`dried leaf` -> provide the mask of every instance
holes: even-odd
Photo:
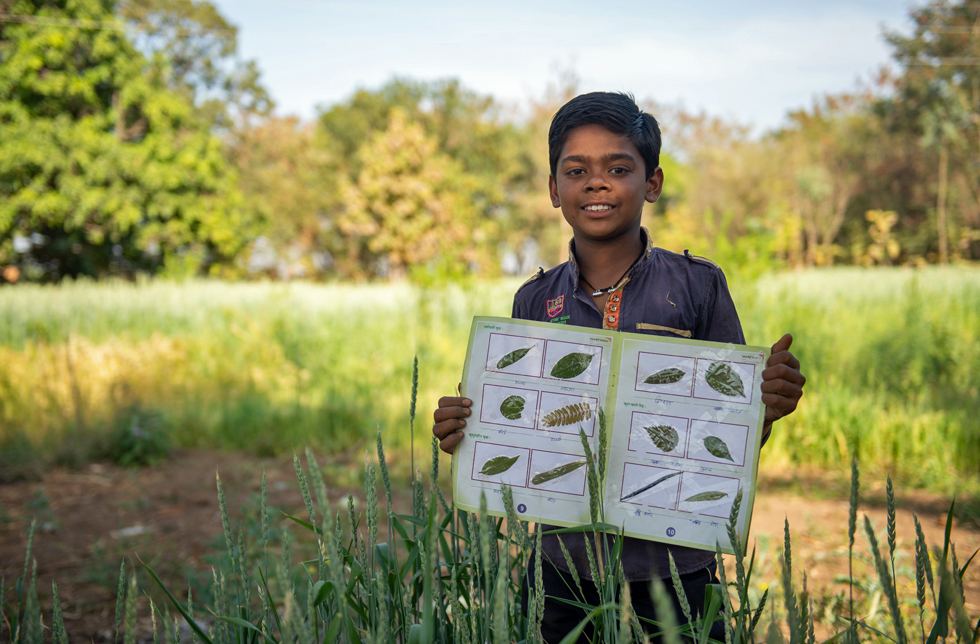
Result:
[[[734,462],[727,445],[723,440],[715,436],[706,436],[703,441],[706,449],[713,455],[718,458],[726,459],[730,461]]]
[[[728,493],[719,491],[708,491],[706,492],[699,493],[685,499],[685,502],[701,502],[717,500],[728,496]]]
[[[679,441],[679,436],[677,431],[672,427],[668,425],[658,425],[644,428],[647,433],[656,446],[665,452],[671,452],[677,445]]]
[[[590,364],[594,356],[592,353],[577,353],[573,352],[566,355],[556,362],[551,371],[551,376],[555,378],[564,379],[568,379],[576,377],[584,372]]]
[[[727,396],[745,396],[744,386],[740,377],[728,364],[720,362],[715,362],[709,366],[705,378],[708,385],[720,393]]]
[[[505,399],[500,406],[500,412],[504,417],[512,420],[516,420],[520,419],[525,406],[525,399],[517,395],[512,395]]]
[[[542,425],[546,427],[554,427],[563,426],[589,419],[591,418],[592,410],[590,404],[585,402],[581,402],[562,407],[554,410],[549,413],[542,418]]]
[[[644,381],[647,384],[668,384],[680,381],[687,372],[677,368],[672,367],[670,368],[663,369],[647,377]]]
[[[515,363],[521,359],[529,352],[530,348],[521,348],[523,349],[518,349],[511,352],[502,357],[497,363],[497,369],[503,369]]]
[[[510,457],[501,455],[501,456],[494,457],[485,462],[479,474],[491,476],[500,474],[510,469],[521,456],[517,455]]]
[[[655,487],[661,483],[673,477],[680,475],[682,472],[676,472],[663,476],[651,483],[640,488],[621,498],[621,502],[639,495]]]
[[[566,475],[586,465],[587,461],[580,461],[578,462],[572,462],[561,465],[536,475],[532,478],[531,483],[535,485],[540,485]]]

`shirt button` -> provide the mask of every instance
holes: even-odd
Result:
[[[614,315],[609,315],[608,317],[608,321],[611,323],[615,323],[617,319],[618,318]]]
[[[611,304],[609,308],[610,311],[615,312],[618,310],[618,305],[614,304]]]

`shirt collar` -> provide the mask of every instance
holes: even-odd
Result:
[[[642,266],[646,265],[650,260],[654,247],[651,235],[645,227],[641,226],[640,231],[641,240],[646,250],[643,257],[637,263],[632,270],[621,280],[620,284],[624,285],[631,277],[632,273],[636,271]],[[577,295],[579,287],[580,276],[575,253],[574,237],[569,241],[568,248],[569,279],[571,280],[570,291],[573,295]]]

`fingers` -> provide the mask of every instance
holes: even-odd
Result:
[[[801,388],[805,384],[806,380],[805,376],[799,371],[799,362],[789,354],[785,354],[793,359],[790,361],[777,363],[766,368],[762,373],[763,383],[763,391],[766,391],[765,387],[767,383],[774,381],[785,380]]]
[[[471,414],[469,407],[473,404],[470,399],[461,397],[443,397],[438,401],[439,406],[433,414],[434,423],[432,431],[434,436],[440,441],[440,448],[451,455],[455,447],[463,438],[461,431],[466,425],[465,418]]]
[[[788,351],[792,343],[793,339],[791,334],[785,334],[772,346],[771,353],[774,354],[784,351]]]

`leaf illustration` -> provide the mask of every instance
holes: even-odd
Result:
[[[592,414],[592,410],[590,404],[585,402],[581,402],[562,407],[554,410],[549,413],[542,418],[542,425],[545,427],[554,427],[563,426],[590,419]]]
[[[686,372],[680,369],[672,367],[663,369],[647,377],[644,381],[647,384],[668,384],[677,382],[682,379]]]
[[[734,462],[727,445],[722,439],[714,436],[706,436],[703,441],[706,448],[710,453],[716,457],[728,460]]]
[[[501,456],[494,457],[485,462],[479,474],[490,476],[504,473],[512,467],[520,457],[520,455],[510,457],[501,455]]]
[[[727,364],[719,362],[715,362],[709,366],[705,378],[708,385],[723,395],[732,396],[745,396],[744,387],[741,379],[737,373]]]
[[[674,472],[674,473],[666,475],[649,484],[642,487],[621,498],[621,502],[639,495],[655,487],[661,483],[673,477],[681,474],[681,472]]]
[[[503,369],[520,360],[529,352],[530,348],[525,348],[521,349],[518,349],[511,352],[502,357],[497,363],[497,369]]]
[[[551,376],[555,378],[564,379],[568,379],[573,378],[581,374],[587,369],[595,354],[589,353],[573,353],[565,354],[554,366],[551,371]]]
[[[685,502],[697,502],[714,501],[728,496],[728,493],[719,491],[707,491],[705,492],[699,493],[685,499]]]
[[[671,452],[677,445],[679,440],[679,436],[676,430],[672,427],[668,425],[658,425],[644,428],[647,433],[656,446],[665,452]]]
[[[525,399],[517,395],[512,395],[505,399],[500,406],[500,412],[504,417],[513,420],[519,420],[525,407]]]
[[[566,475],[586,465],[587,461],[579,461],[564,464],[536,475],[531,480],[531,484],[538,485],[548,482]]]

